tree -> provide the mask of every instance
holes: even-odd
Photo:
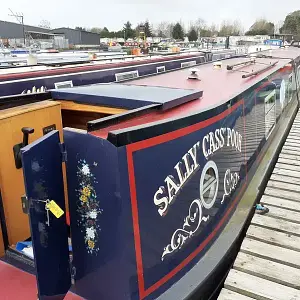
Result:
[[[198,35],[195,29],[193,28],[191,28],[188,34],[188,37],[189,41],[197,41],[198,37]]]
[[[76,26],[75,29],[75,30],[86,31],[86,28],[80,26]]]
[[[274,27],[275,29],[274,23],[270,22],[269,22],[265,19],[259,19],[250,27],[249,31],[246,32],[246,35],[273,35],[274,33]]]
[[[220,27],[219,34],[217,35],[222,36],[235,36],[240,35],[242,31],[242,27],[239,21],[233,21],[235,22],[227,21],[223,21]]]
[[[148,20],[146,20],[146,22],[144,24],[144,28],[145,36],[148,37],[152,37],[152,31]]]
[[[182,40],[184,39],[184,32],[182,27],[180,23],[176,23],[174,27],[173,28],[172,33],[172,37],[177,40],[177,39]]]
[[[93,27],[89,30],[91,31],[89,32],[96,33],[100,34],[102,31],[102,29],[98,27]]]
[[[291,34],[300,36],[300,10],[297,10],[287,15],[284,22],[282,27],[280,28],[280,32],[286,34]]]
[[[100,32],[101,37],[105,38],[109,38],[114,37],[115,33],[113,32],[109,32],[108,28],[106,27],[104,27]]]
[[[128,21],[124,24],[123,31],[125,31],[125,35],[126,39],[130,38],[134,38],[135,36],[135,32],[132,28],[132,24]]]
[[[47,20],[42,20],[39,25],[39,27],[49,29],[51,29],[51,26],[49,21]]]
[[[161,22],[156,26],[155,30],[157,34],[157,36],[165,38],[170,38],[172,37],[172,33],[174,25],[171,23],[165,22]]]

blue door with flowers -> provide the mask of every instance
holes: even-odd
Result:
[[[22,149],[22,161],[26,193],[29,209],[29,217],[36,273],[38,292],[38,298],[50,300],[59,299],[63,299],[70,287],[71,283],[68,240],[68,233],[65,212],[65,202],[63,176],[62,168],[63,158],[62,144],[60,143],[59,132],[55,130],[51,132]]]

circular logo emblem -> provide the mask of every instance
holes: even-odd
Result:
[[[200,178],[200,199],[203,205],[206,209],[210,209],[214,204],[217,196],[218,190],[219,179],[218,170],[216,164],[212,161],[208,161],[204,167]]]

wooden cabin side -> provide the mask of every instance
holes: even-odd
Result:
[[[26,126],[34,129],[34,133],[29,135],[29,143],[41,137],[47,132],[55,127],[62,134],[61,110],[60,104],[52,101],[43,101],[38,103],[30,104],[1,111],[0,118],[1,141],[0,154],[0,186],[9,241],[9,245],[12,246],[18,242],[28,239],[30,235],[28,216],[23,213],[22,208],[21,198],[25,193],[23,174],[22,168],[16,169],[13,147],[18,144],[22,143],[23,139],[23,134],[21,129]]]

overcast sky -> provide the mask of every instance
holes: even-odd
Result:
[[[213,22],[219,24],[222,20],[231,19],[239,19],[246,30],[257,18],[264,17],[276,24],[279,20],[284,20],[286,14],[295,10],[300,10],[300,0],[288,0],[284,1],[272,0],[212,0],[208,1],[200,0],[131,0],[127,1],[117,0],[106,1],[96,0],[52,0],[48,1],[32,0],[14,0],[11,4],[7,1],[1,1],[0,20],[10,21],[15,22],[15,18],[8,16],[10,7],[15,12],[22,12],[24,15],[24,23],[30,25],[38,25],[44,19],[50,22],[52,28],[59,27],[70,27],[81,26],[90,28],[93,27],[102,27],[106,26],[110,30],[119,30],[128,19],[135,26],[138,22],[148,19],[152,24],[156,24],[162,21],[168,21],[172,22],[181,21],[187,25],[190,20],[194,20],[201,17],[209,24]]]

